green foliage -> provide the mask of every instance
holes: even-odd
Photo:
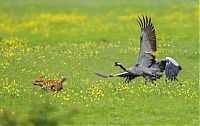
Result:
[[[6,109],[1,109],[0,122],[1,122],[0,125],[1,125],[5,126],[3,125],[8,126],[15,126],[19,125],[20,121],[19,123],[18,117],[15,113],[14,115],[14,112],[12,112]]]
[[[33,99],[32,101],[33,103],[31,111],[30,110],[29,115],[31,115],[28,121],[29,122],[33,124],[35,126],[56,126],[58,122],[57,123],[58,119],[57,118],[53,119],[52,117],[50,118],[51,115],[53,115],[53,111],[57,110],[56,109],[56,106],[54,106],[50,104],[49,103],[47,98],[46,100],[48,101],[45,101],[42,103],[35,102],[37,101],[37,99]]]
[[[43,101],[38,101],[39,99],[39,97],[35,95],[34,97],[34,94],[31,98],[29,112],[28,110],[28,115],[18,114],[7,109],[1,109],[0,118],[0,125],[11,126],[22,126],[20,125],[29,126],[54,126],[61,125],[61,122],[67,125],[71,125],[75,122],[72,119],[79,111],[80,110],[76,107],[75,106],[70,108],[69,110],[65,110],[59,113],[59,115],[55,115],[55,112],[59,109],[50,101],[50,97],[47,95],[41,100]],[[64,119],[62,118],[65,117]]]

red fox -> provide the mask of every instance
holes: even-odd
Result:
[[[40,76],[40,77],[36,79],[33,83],[35,85],[37,85],[41,87],[45,90],[48,90],[49,89],[54,92],[56,91],[57,92],[62,90],[63,88],[63,82],[68,78],[66,76],[62,76],[60,80],[45,80],[45,77],[44,76]]]

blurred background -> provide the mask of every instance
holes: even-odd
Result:
[[[19,0],[16,1],[8,0],[6,1],[1,1],[0,9],[1,15],[1,21],[0,30],[1,38],[13,36],[24,37],[28,38],[31,37],[31,42],[35,43],[42,42],[54,43],[61,42],[67,42],[74,41],[72,42],[89,41],[112,41],[127,40],[139,37],[139,32],[138,25],[136,21],[137,16],[141,16],[142,14],[147,15],[152,17],[158,35],[158,39],[162,39],[163,37],[171,39],[179,39],[179,36],[186,41],[191,38],[195,39],[198,34],[198,18],[199,14],[198,7],[198,1],[193,0],[189,1],[185,0],[171,0],[167,1],[163,0],[154,0],[150,1],[146,0],[141,1],[139,0],[127,0],[123,1],[119,0],[109,0],[111,1],[103,0],[99,1],[93,0],[82,1],[78,0],[63,0],[51,1],[45,0],[41,1],[27,0],[29,1]]]

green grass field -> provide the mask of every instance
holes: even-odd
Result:
[[[14,1],[10,0],[5,1],[1,0],[0,5],[0,97],[0,126],[13,125],[65,125],[69,124],[78,125],[199,125],[199,16],[199,3],[195,0],[166,0],[141,1],[123,0],[90,0],[86,1],[80,0],[60,0],[52,1],[18,0]],[[183,87],[176,82],[165,83],[165,76],[156,82],[156,86],[150,83],[145,86],[143,78],[137,78],[127,85],[122,78],[117,78],[105,79],[95,76],[94,72],[108,73],[106,74],[121,72],[119,68],[112,67],[115,61],[121,61],[126,67],[134,65],[137,61],[139,46],[140,29],[136,20],[137,16],[143,14],[151,16],[156,30],[158,51],[156,53],[157,58],[161,59],[170,56],[174,58],[180,63],[183,68],[178,78],[183,83]],[[49,91],[45,92],[39,87],[33,85],[33,81],[42,74],[48,79],[59,79],[61,75],[65,75],[69,78],[64,84],[64,90],[56,94]]]

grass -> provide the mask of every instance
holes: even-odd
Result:
[[[156,1],[118,1],[112,0],[108,1],[104,0],[98,1],[93,0],[85,1],[69,1],[59,0],[50,2],[46,0],[40,1],[31,0],[27,1],[18,0],[14,2],[11,0],[0,1],[0,74],[0,108],[1,118],[0,125],[63,125],[67,124],[82,125],[171,125],[199,125],[199,40],[198,36],[199,30],[199,5],[197,1],[166,1],[162,0]],[[177,82],[166,83],[163,78],[157,81],[157,86],[151,84],[145,85],[142,78],[138,78],[134,80],[129,84],[125,84],[121,78],[103,79],[94,75],[94,72],[111,73],[116,73],[121,71],[111,66],[115,61],[119,61],[123,63],[128,67],[136,63],[138,54],[140,30],[136,21],[137,15],[147,14],[151,16],[156,29],[158,50],[156,56],[161,59],[170,56],[176,59],[181,65],[183,69],[180,74],[179,79],[183,84],[181,87]],[[57,94],[49,92],[45,92],[39,87],[33,86],[32,82],[41,75],[45,75],[49,79],[59,79],[61,75],[65,75],[69,78],[65,83],[63,91]]]

